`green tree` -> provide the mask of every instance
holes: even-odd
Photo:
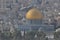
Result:
[[[45,38],[46,34],[42,31],[38,32],[37,33],[37,39],[40,40],[45,40],[46,36]]]
[[[56,40],[60,40],[60,31],[56,32],[54,34],[54,39]]]
[[[2,40],[10,40],[10,32],[5,32],[1,34],[1,36]]]
[[[29,31],[31,32],[27,32],[25,35],[25,40],[33,40],[36,33],[35,31]]]

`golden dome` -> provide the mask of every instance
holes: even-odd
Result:
[[[26,15],[26,18],[29,19],[42,19],[43,17],[43,16],[40,11],[34,8],[30,10],[29,10]]]

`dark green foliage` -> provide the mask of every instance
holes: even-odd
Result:
[[[30,31],[26,33],[25,32],[23,37],[21,34],[21,31],[14,30],[16,31],[12,33],[8,31],[9,32],[2,32],[4,33],[0,32],[0,34],[1,40],[41,40],[43,37],[45,39],[46,34],[44,32],[40,31],[41,32],[35,31]],[[37,38],[35,38],[35,35],[37,35]]]
[[[60,31],[56,32],[54,34],[54,39],[56,40],[60,40]]]

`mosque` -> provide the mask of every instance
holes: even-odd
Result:
[[[41,23],[45,21],[43,21],[44,16],[42,12],[40,12],[37,8],[33,8],[31,9],[27,12],[25,16],[26,22],[26,24],[24,25],[20,25],[18,26],[18,30],[25,31],[37,30],[41,30],[45,32],[50,32],[54,31],[54,25],[48,25]]]

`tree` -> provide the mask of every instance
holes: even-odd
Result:
[[[1,34],[1,36],[2,40],[10,40],[10,32],[5,32]]]
[[[19,14],[18,17],[19,20],[22,20],[23,18],[22,14]]]
[[[21,40],[22,39],[21,32],[22,31],[16,31],[16,38],[17,40]]]
[[[33,40],[36,33],[35,31],[29,31],[31,32],[27,32],[25,35],[25,40]]]
[[[60,40],[60,31],[56,32],[54,34],[54,39],[56,40]]]
[[[45,40],[46,36],[45,38],[46,34],[42,31],[38,32],[37,33],[37,39],[40,40]]]

